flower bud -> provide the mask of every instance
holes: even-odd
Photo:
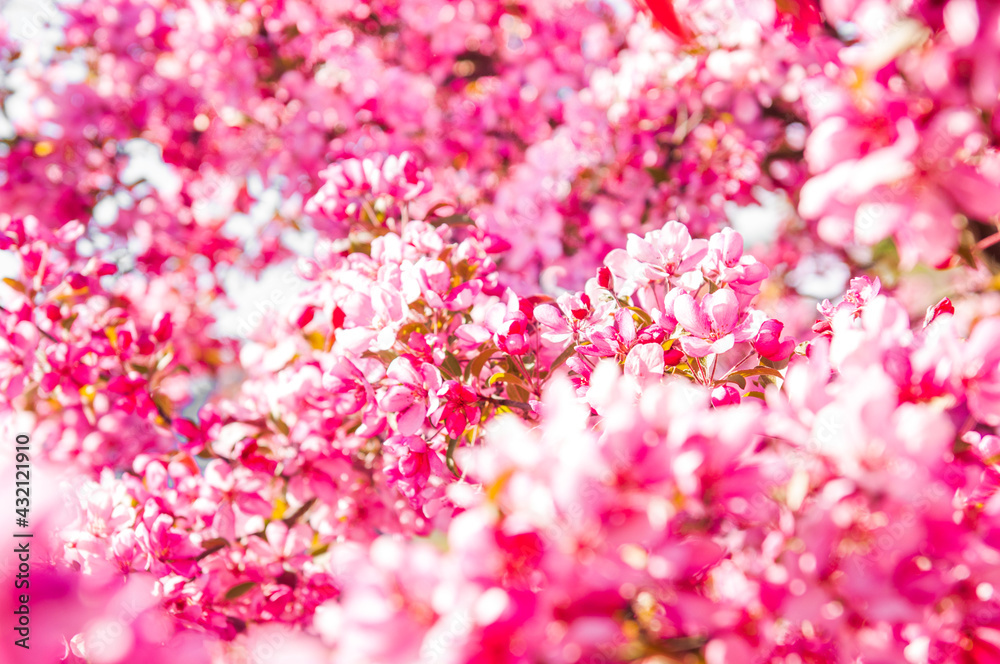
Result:
[[[166,342],[172,335],[172,324],[170,312],[162,312],[157,314],[153,321],[153,334],[158,342]]]
[[[509,319],[504,322],[496,334],[496,342],[501,351],[513,355],[523,355],[528,352],[527,327],[527,321],[525,317],[522,313],[519,312],[509,315]]]
[[[296,326],[301,329],[305,328],[313,319],[315,314],[315,307],[309,306],[304,308],[302,312],[298,316],[295,321]]]
[[[346,313],[339,307],[335,307],[333,311],[331,319],[332,325],[334,329],[341,329],[346,321]]]
[[[684,354],[678,347],[674,346],[664,352],[664,362],[666,366],[675,366],[681,363],[684,357]]]
[[[611,290],[613,289],[613,277],[609,267],[603,266],[597,269],[597,279],[599,287]]]
[[[832,334],[832,326],[830,320],[817,320],[810,329],[815,333],[821,335],[828,334]]]
[[[637,339],[637,343],[651,343],[660,344],[666,339],[667,335],[666,331],[657,325],[652,325],[639,332]]]
[[[781,361],[788,358],[794,348],[794,341],[787,339],[781,343],[780,338],[784,325],[776,319],[769,319],[762,324],[759,332],[752,342],[755,352],[762,357],[774,361]]]
[[[589,296],[585,294],[581,294],[577,297],[574,297],[571,301],[571,312],[574,318],[578,320],[586,319],[591,314],[591,304]]]
[[[926,327],[943,315],[952,315],[956,312],[954,306],[949,298],[945,297],[935,305],[928,307],[925,318],[924,327]]]
[[[717,407],[735,404],[739,404],[741,400],[738,390],[731,385],[726,384],[718,386],[711,391],[711,401],[713,406]]]
[[[74,290],[79,290],[84,288],[88,285],[88,281],[86,277],[76,272],[70,272],[67,276],[67,281]]]
[[[115,274],[117,271],[117,267],[114,263],[103,262],[98,265],[95,274],[99,277],[109,276]]]

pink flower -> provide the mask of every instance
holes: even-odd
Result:
[[[703,262],[703,270],[710,279],[726,282],[736,275],[736,268],[740,265],[740,261],[743,256],[744,244],[741,234],[731,229],[727,228],[711,236],[705,258]]]
[[[507,303],[499,302],[491,305],[486,312],[484,324],[472,323],[462,325],[456,330],[456,335],[471,346],[482,344],[492,337],[494,342],[503,352],[514,355],[524,355],[529,351],[528,328],[529,321],[525,312],[521,310],[520,301],[512,292],[507,291]],[[531,312],[526,303],[526,312]]]
[[[632,312],[627,309],[621,309],[615,313],[613,326],[609,326],[589,333],[585,339],[591,343],[578,346],[577,349],[580,354],[596,357],[614,357],[620,362],[624,361],[633,347],[637,344],[660,343],[666,338],[666,333],[656,325],[637,331]]]
[[[733,348],[735,343],[749,340],[752,335],[752,318],[741,310],[736,294],[732,290],[724,288],[706,295],[699,302],[685,292],[677,297],[673,305],[673,313],[678,322],[691,335],[680,337],[679,342],[685,353],[693,357],[703,357],[707,355],[723,353]]]
[[[543,330],[541,337],[553,343],[561,344],[572,339],[578,339],[588,329],[603,320],[614,304],[609,301],[600,302],[595,308],[590,297],[585,293],[570,294],[566,293],[558,297],[555,305],[547,303],[539,304],[534,311],[534,317]]]
[[[828,298],[818,305],[817,309],[824,318],[816,322],[812,327],[813,332],[826,335],[830,333],[833,318],[838,314],[846,311],[854,318],[859,318],[864,310],[865,305],[879,294],[881,286],[878,276],[873,279],[866,276],[862,276],[851,279],[850,286],[840,303],[833,305]]]
[[[506,314],[503,320],[496,328],[494,339],[500,350],[511,355],[524,355],[529,351],[529,347],[527,335],[528,321],[526,316],[521,311]]]
[[[701,268],[706,278],[720,286],[728,284],[737,294],[743,304],[747,304],[760,291],[760,284],[769,274],[768,268],[751,256],[743,254],[744,244],[741,234],[730,228],[726,228],[712,236],[709,240],[707,253],[701,263]]]
[[[420,171],[408,153],[403,153],[398,156],[378,154],[362,159],[348,159],[334,163],[321,172],[320,176],[324,183],[317,193],[306,203],[306,211],[313,214],[322,213],[339,224],[343,224],[348,214],[362,216],[361,206],[366,203],[374,204],[377,199],[408,201],[431,187],[429,174]]]
[[[156,410],[155,404],[149,394],[147,380],[137,373],[131,371],[129,376],[121,375],[115,376],[109,380],[107,388],[108,392],[117,396],[116,406],[127,413],[136,413],[144,418]]]
[[[390,483],[396,486],[403,494],[412,499],[428,485],[431,477],[443,477],[451,475],[438,453],[430,448],[425,440],[416,436],[393,436],[384,443],[386,451],[383,469]]]
[[[828,299],[823,301],[818,307],[821,314],[831,319],[837,314],[843,311],[849,311],[856,317],[860,316],[865,305],[881,292],[881,283],[878,277],[872,278],[865,276],[861,276],[851,279],[849,287],[842,300],[837,305],[833,305]]]
[[[379,401],[379,407],[389,413],[397,413],[397,428],[402,435],[414,435],[424,423],[428,412],[437,408],[437,393],[441,386],[442,379],[439,370],[431,364],[423,363],[410,355],[402,355],[391,362],[386,373],[386,382],[388,386]]]
[[[374,392],[371,385],[357,366],[348,360],[344,359],[337,362],[322,375],[322,387],[330,393],[331,400],[338,415],[344,417],[355,413],[374,401]]]
[[[478,397],[474,391],[454,380],[448,380],[437,393],[443,402],[436,419],[445,421],[445,429],[451,438],[458,438],[470,424],[479,421],[481,411],[477,405]]]
[[[196,567],[196,557],[201,553],[201,549],[192,541],[189,533],[180,528],[175,528],[175,518],[168,514],[159,514],[153,519],[151,524],[141,523],[136,527],[136,537],[143,549],[155,559],[159,561],[175,572],[184,576],[190,576]]]
[[[613,250],[604,261],[620,287],[631,283],[631,289],[641,288],[651,283],[665,282],[673,286],[683,274],[691,272],[706,254],[708,244],[704,239],[692,240],[687,227],[676,221],[669,221],[660,229],[649,232],[643,237],[630,233],[625,250]]]
[[[270,575],[280,576],[286,569],[293,570],[300,569],[302,565],[311,559],[309,552],[312,542],[312,530],[304,524],[298,524],[291,527],[279,520],[268,524],[264,531],[264,538],[256,537],[250,538],[247,550],[248,555],[256,559],[257,564],[263,565]]]

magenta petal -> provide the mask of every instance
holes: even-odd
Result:
[[[771,355],[770,360],[779,362],[788,358],[794,350],[795,346],[795,341],[791,339],[787,339],[781,343],[777,351]]]

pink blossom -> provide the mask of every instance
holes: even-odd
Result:
[[[311,529],[302,524],[290,527],[281,521],[273,521],[265,527],[263,538],[254,537],[249,540],[248,551],[268,573],[278,576],[288,569],[296,569],[310,559],[309,550],[311,546]]]
[[[643,288],[649,284],[664,283],[670,286],[676,285],[681,275],[692,272],[692,268],[698,264],[706,254],[708,243],[704,240],[693,240],[687,228],[676,221],[669,221],[661,229],[649,232],[643,238],[630,233],[625,250],[617,249],[610,252],[605,260],[605,264],[619,285],[619,290],[630,293],[637,288]]]
[[[443,404],[437,418],[445,423],[445,429],[451,437],[456,438],[460,436],[468,426],[479,421],[481,412],[479,407],[477,407],[478,397],[474,391],[456,381],[449,380],[444,382],[438,393]]]
[[[693,357],[703,357],[709,354],[720,354],[732,349],[735,343],[749,340],[752,336],[751,318],[742,311],[735,293],[728,289],[720,289],[702,297],[700,301],[685,293],[678,296],[673,305],[674,315],[681,326],[689,332],[689,336],[680,337],[679,342],[684,352]]]
[[[150,519],[146,519],[136,527],[136,538],[143,550],[151,558],[146,568],[154,571],[163,566],[181,575],[190,575],[195,568],[196,558],[200,551],[187,533],[175,528],[174,518],[167,514],[160,514]]]
[[[386,372],[388,386],[379,400],[379,407],[389,413],[398,413],[397,420],[400,432],[404,435],[412,435],[424,424],[428,412],[437,408],[437,393],[442,384],[440,373],[433,365],[422,363],[409,356],[400,356],[391,362]]]
[[[577,339],[591,328],[600,324],[612,310],[613,304],[605,299],[595,305],[587,292],[575,294],[567,293],[560,295],[555,304],[543,303],[534,308],[534,317],[544,330],[541,336],[548,341],[559,344],[573,339]]]
[[[437,478],[443,477],[448,473],[442,460],[437,452],[429,448],[423,439],[413,436],[391,438],[385,442],[389,453],[386,459],[386,472],[391,483],[398,487],[403,494],[413,498],[428,485],[432,477]]]
[[[567,0],[515,4],[447,0],[151,3],[144,0],[81,0],[61,6],[52,49],[15,20],[0,38],[10,91],[0,177],[0,428],[11,466],[28,465],[59,490],[32,492],[32,647],[37,660],[101,663],[272,659],[276,662],[586,662],[672,658],[702,662],[999,662],[1000,440],[1000,300],[995,295],[1000,203],[1000,6],[979,0],[658,1],[648,6]],[[20,647],[3,640],[0,661],[17,661]],[[0,593],[0,611],[14,615],[17,597]]]
[[[585,339],[590,343],[576,347],[579,353],[596,357],[613,357],[620,361],[624,361],[632,348],[638,344],[645,344],[662,342],[666,335],[665,331],[656,326],[650,326],[638,331],[631,310],[621,309],[614,314],[614,325],[591,331]]]

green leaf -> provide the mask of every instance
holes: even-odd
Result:
[[[284,435],[289,435],[290,429],[284,421],[278,417],[272,414],[271,417],[272,422],[276,425],[277,429]]]
[[[653,179],[656,184],[660,184],[669,180],[669,173],[666,168],[652,167],[647,167],[645,170]]]
[[[644,325],[651,325],[653,321],[652,320],[648,313],[644,311],[640,308],[632,306],[624,307],[633,312]]]
[[[434,224],[442,224],[452,226],[472,226],[476,224],[468,215],[460,214],[447,215],[447,216],[428,220]]]
[[[366,351],[362,353],[362,357],[369,358],[378,358],[387,365],[391,363],[398,356],[390,350],[384,350],[382,351]]]
[[[729,375],[726,380],[729,382],[732,382],[736,384],[742,389],[746,389],[746,380],[744,377],[737,374]]]
[[[523,383],[521,384],[508,383],[506,387],[506,391],[509,397],[513,400],[527,404],[530,398],[530,393],[526,387],[522,387]]]
[[[250,581],[238,584],[230,588],[227,591],[224,596],[227,601],[231,601],[245,594],[253,588],[258,583]]]
[[[968,266],[975,269],[979,266],[971,247],[962,244],[957,248],[956,252]]]
[[[892,238],[886,238],[874,246],[872,250],[872,255],[875,262],[879,262],[884,261],[891,265],[897,265],[899,262],[898,250],[894,241]]]
[[[11,288],[26,295],[27,290],[25,286],[20,282],[14,279],[10,278],[4,278],[3,281],[6,284]]]
[[[201,545],[203,549],[211,549],[219,547],[223,547],[228,544],[228,540],[221,538],[214,538],[207,540],[203,541]]]
[[[761,358],[760,365],[768,367],[773,368],[777,370],[781,370],[787,368],[790,358],[780,361],[775,361],[769,360],[765,358]]]
[[[173,404],[167,396],[161,393],[152,394],[152,400],[157,407],[164,419],[168,419],[172,416],[173,410]]]
[[[757,391],[749,391],[743,396],[747,397],[751,397],[756,398],[761,400],[765,400],[765,396],[764,393]]]
[[[411,322],[401,327],[396,336],[400,339],[404,339],[408,340],[410,335],[416,332],[427,333],[427,326],[420,322]]]
[[[451,352],[447,353],[440,367],[448,374],[450,378],[458,380],[462,377],[462,369],[460,363],[456,357]]]
[[[571,343],[553,362],[548,371],[546,376],[553,374],[557,369],[567,362],[569,358],[573,356],[576,352],[576,346]]]
[[[518,386],[526,390],[527,390],[527,385],[515,374],[508,372],[499,372],[494,374],[489,378],[488,383],[491,386],[498,382],[503,381],[508,385],[508,390],[510,385]]]
[[[739,375],[748,378],[754,376],[765,375],[781,379],[785,378],[780,372],[772,368],[763,366],[759,366],[756,368],[737,372],[732,375]]]
[[[466,379],[478,379],[478,378],[486,364],[492,357],[497,350],[493,343],[489,342],[485,350],[478,354],[471,362],[467,364],[464,375]]]
[[[446,454],[446,465],[453,473],[457,478],[461,475],[454,460],[453,455],[459,441],[458,437],[453,439],[449,439],[449,442]]]

